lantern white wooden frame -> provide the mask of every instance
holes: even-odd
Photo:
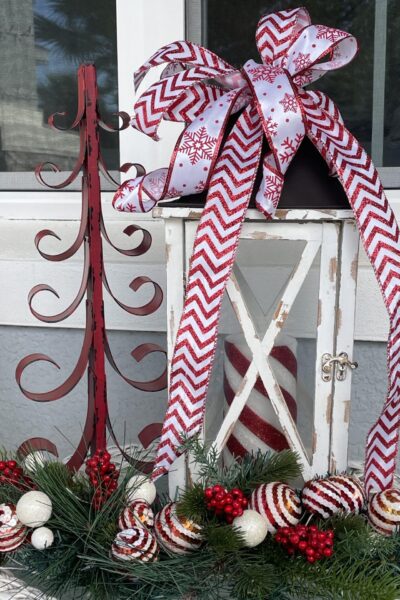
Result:
[[[221,425],[214,442],[216,449],[222,451],[244,407],[256,380],[260,376],[291,448],[299,454],[305,479],[328,471],[347,468],[347,455],[352,371],[348,369],[344,381],[338,381],[334,373],[330,381],[323,381],[321,369],[321,356],[327,353],[333,356],[345,351],[352,359],[353,349],[356,285],[359,241],[353,216],[350,211],[313,210],[279,210],[273,221],[267,222],[257,210],[249,210],[239,238],[250,240],[288,240],[305,242],[305,246],[276,307],[272,318],[262,336],[257,328],[260,316],[253,294],[236,265],[227,287],[227,293],[242,329],[247,344],[252,354],[252,361],[240,387]],[[306,449],[288,409],[268,360],[268,356],[284,324],[316,256],[320,250],[320,265],[316,343],[315,392],[312,445],[311,449]],[[168,355],[170,363],[183,305],[186,275],[201,209],[168,206],[155,209],[153,215],[165,220],[167,271],[167,287]],[[173,498],[177,488],[184,486],[188,463],[182,456],[173,466],[170,475],[170,492]]]

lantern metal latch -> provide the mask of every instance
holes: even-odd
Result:
[[[333,356],[328,353],[322,354],[322,359],[321,372],[323,381],[328,382],[332,380],[333,374],[335,370],[336,373],[336,379],[339,381],[344,381],[346,377],[347,368],[354,369],[358,368],[358,363],[350,361],[347,352],[342,352],[337,356]]]

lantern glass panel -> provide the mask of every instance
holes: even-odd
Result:
[[[327,404],[331,388],[316,389],[320,377],[318,356],[319,350],[317,335],[330,335],[319,328],[321,305],[319,284],[321,277],[321,225],[310,232],[294,224],[271,224],[269,230],[257,231],[252,224],[245,224],[232,277],[225,297],[216,357],[208,398],[206,436],[210,440],[215,439],[225,427],[224,420],[230,408],[230,414],[237,414],[237,422],[227,439],[223,455],[227,463],[245,451],[270,449],[278,451],[290,446],[283,432],[285,428],[275,411],[270,397],[276,398],[275,402],[283,402],[298,432],[298,438],[304,449],[307,460],[311,463],[316,443],[314,399],[322,406]],[[255,385],[248,394],[241,412],[235,405],[246,377],[250,378],[255,364],[258,372],[260,358],[266,367],[263,373],[257,373]],[[310,239],[300,239],[303,233]],[[334,342],[330,338],[327,348]],[[281,392],[276,393],[277,385]]]

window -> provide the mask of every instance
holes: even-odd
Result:
[[[348,0],[344,3],[333,0],[309,0],[306,4],[313,23],[321,23],[349,31],[357,37],[361,51],[351,64],[332,75],[327,75],[314,85],[329,95],[339,106],[346,124],[370,153],[381,174],[385,187],[400,187],[400,72],[398,58],[400,54],[400,12],[398,0]],[[258,20],[265,13],[294,7],[290,0],[269,1],[265,0],[254,0],[250,3],[242,0],[187,0],[187,38],[202,43],[235,66],[240,66],[250,58],[260,61],[255,42],[255,33]]]
[[[106,118],[118,109],[116,14],[115,2],[107,0],[37,0],[18,2],[11,0],[3,0],[0,4],[0,44],[2,60],[0,67],[0,189],[37,189],[33,171],[39,162],[50,161],[57,163],[64,170],[70,170],[78,155],[79,136],[77,131],[63,133],[62,138],[49,128],[47,122],[48,116],[57,111],[66,111],[64,122],[60,116],[60,124],[70,124],[76,113],[76,73],[78,65],[84,62],[94,62],[97,68],[100,97],[100,108]],[[117,169],[119,162],[118,135],[105,134],[102,138],[103,153],[109,169]]]

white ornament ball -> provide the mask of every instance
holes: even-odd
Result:
[[[242,534],[244,546],[251,548],[256,546],[263,542],[267,535],[268,531],[268,524],[265,518],[256,511],[251,509],[248,509],[243,511],[242,515],[235,518],[233,522],[233,527],[239,531]]]
[[[374,528],[375,530],[384,535],[390,536],[400,528],[400,490],[392,488],[376,493],[370,498],[368,506],[368,518],[370,523]]]
[[[34,530],[31,537],[31,543],[34,548],[38,550],[44,550],[47,548],[51,547],[54,541],[54,534],[49,528],[45,527],[40,527]]]
[[[36,528],[45,524],[50,518],[52,514],[52,503],[50,498],[45,493],[38,491],[30,491],[23,495],[18,502],[16,507],[16,511],[19,521],[25,525]]]
[[[302,515],[302,510],[300,498],[295,491],[289,486],[280,482],[273,482],[266,484],[262,484],[255,489],[250,497],[249,508],[256,511],[266,520],[269,533],[275,533],[281,527],[294,526],[299,522]]]
[[[148,478],[142,475],[138,475],[130,478],[126,485],[127,499],[129,502],[133,502],[135,500],[144,500],[151,505],[154,501],[156,497],[157,493],[156,487],[154,483]]]

